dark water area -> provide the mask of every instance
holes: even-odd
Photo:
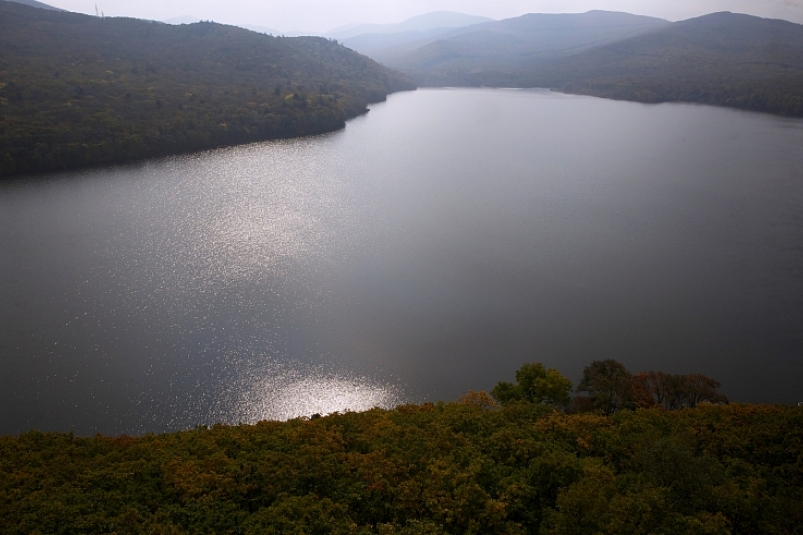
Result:
[[[737,402],[803,402],[803,121],[694,105],[646,105],[532,91],[449,89],[397,94],[334,134],[230,148],[125,166],[17,180],[0,186],[0,435],[33,429],[116,434],[167,431],[216,422],[236,423],[433,400],[452,400],[468,390],[487,390],[527,361],[540,361],[578,382],[583,367],[596,359],[615,358],[633,371],[700,372],[722,381],[724,393]]]

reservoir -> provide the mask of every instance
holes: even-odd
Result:
[[[425,401],[450,401],[470,390],[489,390],[526,362],[539,361],[578,382],[584,366],[607,357],[623,362],[631,372],[701,373],[717,379],[732,402],[803,402],[803,121],[718,108],[681,104],[647,105],[532,90],[428,89],[392,95],[338,132],[309,138],[267,142],[106,168],[19,179],[0,186],[0,435],[35,430],[106,434],[160,432],[219,422],[234,424]]]

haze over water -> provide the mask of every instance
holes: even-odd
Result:
[[[317,137],[249,145],[119,167],[47,176],[0,185],[0,382],[0,434],[31,429],[132,434],[177,429],[201,423],[251,421],[453,398],[466,391],[488,389],[528,361],[541,361],[577,381],[584,366],[597,359],[615,358],[635,371],[696,372],[717,378],[732,401],[794,403],[803,396],[803,121],[693,105],[645,105],[533,91],[449,89],[396,94],[339,132]]]

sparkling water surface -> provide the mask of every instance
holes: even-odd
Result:
[[[793,403],[803,398],[803,121],[693,105],[645,105],[536,91],[448,89],[398,93],[334,134],[229,148],[123,166],[23,179],[0,185],[0,433],[18,433],[32,428],[89,434],[158,432],[217,422],[249,422],[456,397],[468,390],[489,389],[527,361],[541,361],[577,381],[584,365],[596,359],[617,358],[634,371],[698,372],[718,378],[732,400]]]

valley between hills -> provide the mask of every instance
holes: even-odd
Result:
[[[693,102],[796,117],[803,117],[803,26],[785,21],[724,12],[673,23],[656,18],[600,11],[582,14],[530,14],[507,20],[488,22],[442,31],[433,37],[413,34],[375,34],[344,39],[344,44],[410,76],[421,86],[500,87],[535,87],[550,88],[565,92],[641,102]]]

